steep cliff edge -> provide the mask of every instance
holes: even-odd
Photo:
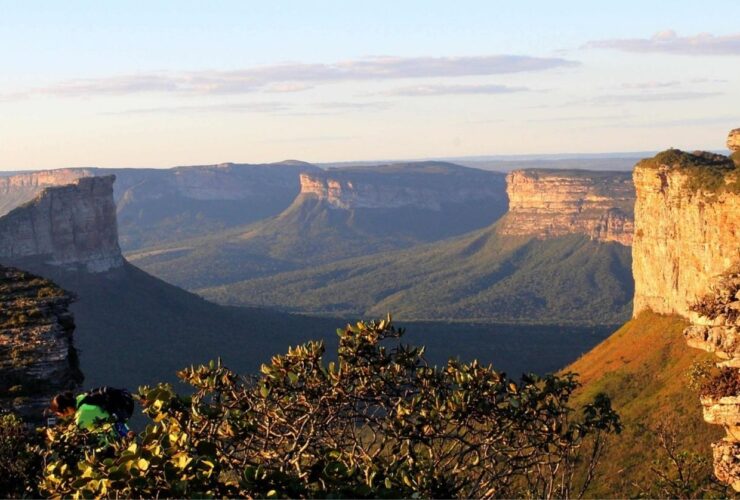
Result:
[[[740,259],[740,171],[728,157],[707,153],[687,153],[676,150],[668,150],[651,159],[641,161],[634,169],[633,175],[637,196],[635,207],[635,233],[633,247],[633,272],[635,283],[634,316],[647,309],[662,314],[677,314],[689,318],[689,304],[708,292],[714,279]]]
[[[325,201],[329,207],[337,209],[413,207],[428,210],[440,211],[445,204],[467,203],[489,199],[502,199],[503,176],[442,162],[417,162],[419,163],[386,165],[368,168],[357,167],[301,174],[301,195]]]
[[[624,431],[608,449],[604,457],[607,479],[594,486],[591,494],[597,497],[645,495],[645,490],[626,494],[634,484],[651,485],[657,478],[644,463],[652,460],[655,465],[667,459],[655,434],[659,426],[669,426],[676,445],[675,451],[707,456],[713,441],[715,475],[727,484],[740,489],[740,444],[736,439],[740,414],[740,398],[735,386],[726,383],[718,397],[709,397],[701,390],[705,421],[725,425],[725,430],[703,425],[696,391],[691,382],[713,357],[699,350],[686,348],[686,344],[719,355],[725,370],[740,366],[740,319],[740,274],[731,271],[740,259],[740,166],[737,160],[737,131],[733,131],[727,141],[734,157],[701,152],[689,153],[671,149],[638,163],[633,172],[636,193],[634,242],[632,252],[635,293],[633,318],[607,340],[567,369],[581,374],[581,398],[604,390],[612,397],[615,407],[622,417]],[[702,488],[709,483],[713,465],[710,459],[705,466],[697,464],[692,487]],[[698,489],[681,493],[689,497],[708,494],[707,490]]]
[[[32,200],[46,188],[71,184],[80,178],[94,175],[91,169],[59,169],[16,174],[8,176],[0,176],[0,216],[5,215],[13,209]]]
[[[66,186],[47,188],[33,200],[15,209],[0,219],[0,258],[4,262],[16,263],[29,259],[43,259],[46,263],[59,266],[82,266],[89,272],[101,272],[121,266],[123,262],[118,241],[116,215],[116,209],[113,199],[114,176],[81,178]]]
[[[0,266],[0,408],[14,410],[30,421],[40,421],[43,409],[48,406],[50,398],[58,392],[76,387],[82,380],[73,343],[74,322],[68,308],[72,300],[71,296],[49,281],[15,269]]]
[[[544,239],[571,234],[584,234],[593,240],[607,242],[614,241],[628,246],[632,243],[635,191],[628,172],[565,171],[561,170],[529,169],[511,172],[507,177],[507,192],[509,199],[509,210],[499,229],[501,234],[518,236],[529,235]]]

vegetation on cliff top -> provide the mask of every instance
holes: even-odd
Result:
[[[637,167],[656,168],[664,166],[684,172],[688,177],[686,188],[694,192],[699,191],[718,194],[724,192],[729,192],[735,194],[740,194],[740,156],[736,152],[730,157],[708,152],[698,151],[691,153],[675,149],[670,149],[657,154],[654,158],[641,160]]]
[[[25,494],[65,497],[229,497],[294,498],[319,497],[398,498],[508,497],[560,498],[579,497],[592,481],[606,435],[620,432],[620,422],[607,397],[600,393],[576,412],[568,403],[578,384],[573,375],[528,376],[517,383],[489,367],[451,360],[441,368],[428,366],[423,349],[397,343],[404,332],[387,321],[362,323],[339,330],[338,362],[325,364],[323,343],[311,342],[295,348],[263,365],[260,377],[242,378],[216,362],[180,371],[179,376],[194,388],[192,396],[180,396],[167,383],[139,389],[139,401],[151,422],[139,436],[101,447],[98,434],[79,431],[73,424],[47,429],[35,449],[37,462],[20,471],[7,467],[14,459],[0,447],[0,466],[25,483]],[[573,475],[577,466],[585,466],[586,475]],[[8,434],[9,441],[18,448],[17,434]]]

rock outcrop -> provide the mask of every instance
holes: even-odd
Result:
[[[738,178],[738,170],[727,157],[705,153],[690,154],[670,149],[651,159],[639,162],[633,173],[637,197],[635,208],[635,233],[633,247],[633,273],[635,281],[634,316],[646,309],[663,314],[677,314],[689,318],[689,305],[709,291],[710,286],[717,277],[740,259],[740,184]]]
[[[31,422],[40,422],[44,408],[48,406],[50,398],[60,391],[73,389],[81,383],[83,377],[78,367],[77,356],[73,344],[74,320],[68,309],[72,297],[51,282],[19,270],[0,266],[0,408],[17,412]]]
[[[723,425],[727,437],[713,444],[714,471],[717,478],[733,487],[736,491],[740,491],[740,412],[740,379],[740,289],[740,268],[730,271],[717,280],[711,287],[711,292],[690,306],[692,314],[692,325],[685,329],[684,336],[689,346],[715,353],[722,361],[717,364],[724,370],[718,377],[703,386],[701,399],[704,420],[711,425]]]
[[[66,186],[47,188],[33,200],[15,209],[0,219],[0,262],[7,263],[21,262],[26,259],[41,259],[47,264],[69,267],[82,267],[89,272],[103,272],[122,265],[123,261],[118,243],[116,209],[113,199],[114,176],[101,177],[87,177],[78,179],[72,184]]]
[[[59,169],[21,173],[0,177],[0,216],[4,215],[13,209],[32,200],[46,188],[71,184],[80,178],[93,175],[93,171],[89,169]]]
[[[688,153],[677,150],[668,150],[638,164],[633,173],[637,197],[635,208],[635,232],[633,250],[633,273],[635,280],[634,316],[647,309],[663,314],[678,314],[690,320],[691,325],[682,332],[689,346],[715,353],[720,359],[721,374],[701,388],[701,399],[704,419],[707,423],[724,426],[726,437],[713,445],[715,476],[740,492],[740,371],[740,217],[740,166],[734,158],[703,152]],[[737,149],[738,129],[730,133],[727,143],[731,150]]]
[[[457,204],[502,197],[503,178],[501,174],[476,170],[442,162],[419,162],[412,164],[384,165],[379,167],[337,169],[326,172],[302,173],[300,177],[301,189],[300,194],[307,197],[315,197],[326,202],[330,208],[339,209],[376,208],[391,208],[410,207],[438,211],[446,204]]]
[[[731,131],[728,136],[727,142],[727,146],[730,151],[734,153],[736,152],[740,152],[740,128]]]
[[[600,172],[590,171],[530,169],[510,172],[507,177],[507,191],[509,198],[509,211],[499,228],[499,233],[507,235],[533,235],[539,238],[547,238],[575,234],[584,234],[595,240],[607,242],[612,241],[627,245],[631,245],[633,230],[633,211],[635,192],[628,172]]]

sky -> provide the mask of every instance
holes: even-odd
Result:
[[[610,2],[550,0],[484,1],[310,1],[66,1],[0,0],[0,171],[85,166],[116,167],[162,167],[230,162],[253,163],[296,159],[320,162],[496,155],[650,151],[668,148],[723,150],[727,131],[740,126],[740,28],[736,20],[737,1],[629,1]]]

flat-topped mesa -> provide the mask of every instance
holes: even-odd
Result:
[[[636,164],[633,174],[637,197],[635,208],[635,234],[633,248],[633,273],[635,280],[634,316],[646,309],[663,314],[678,314],[688,318],[692,317],[689,305],[709,292],[714,281],[740,259],[740,171],[728,157],[709,153],[688,153],[677,150],[669,150]]]
[[[66,186],[47,188],[33,200],[15,209],[0,219],[0,262],[14,264],[30,259],[35,260],[41,259],[45,263],[58,266],[71,267],[81,266],[89,272],[103,272],[122,265],[123,260],[118,242],[116,212],[113,196],[113,185],[115,176],[81,178]]]
[[[88,177],[94,175],[91,169],[59,169],[20,173],[0,177],[0,216],[4,215],[14,208],[32,200],[46,188],[71,184],[81,177]]]
[[[30,422],[41,422],[43,410],[48,406],[51,397],[59,392],[77,387],[83,378],[78,366],[77,355],[73,345],[74,320],[68,310],[72,297],[52,283],[19,270],[0,266],[0,409],[16,411]]]
[[[420,162],[414,163],[362,168],[349,168],[337,169],[319,173],[301,173],[300,178],[301,188],[300,195],[317,198],[326,202],[330,208],[339,209],[374,208],[391,208],[410,207],[438,211],[447,203],[464,203],[493,198],[503,198],[503,174],[481,171],[441,162]]]
[[[606,242],[617,242],[627,246],[632,244],[633,224],[633,208],[635,195],[629,172],[605,172],[577,170],[528,169],[510,172],[507,177],[507,191],[509,198],[509,211],[499,226],[499,233],[507,235],[532,235],[542,239],[573,234],[584,234],[594,240]]]

